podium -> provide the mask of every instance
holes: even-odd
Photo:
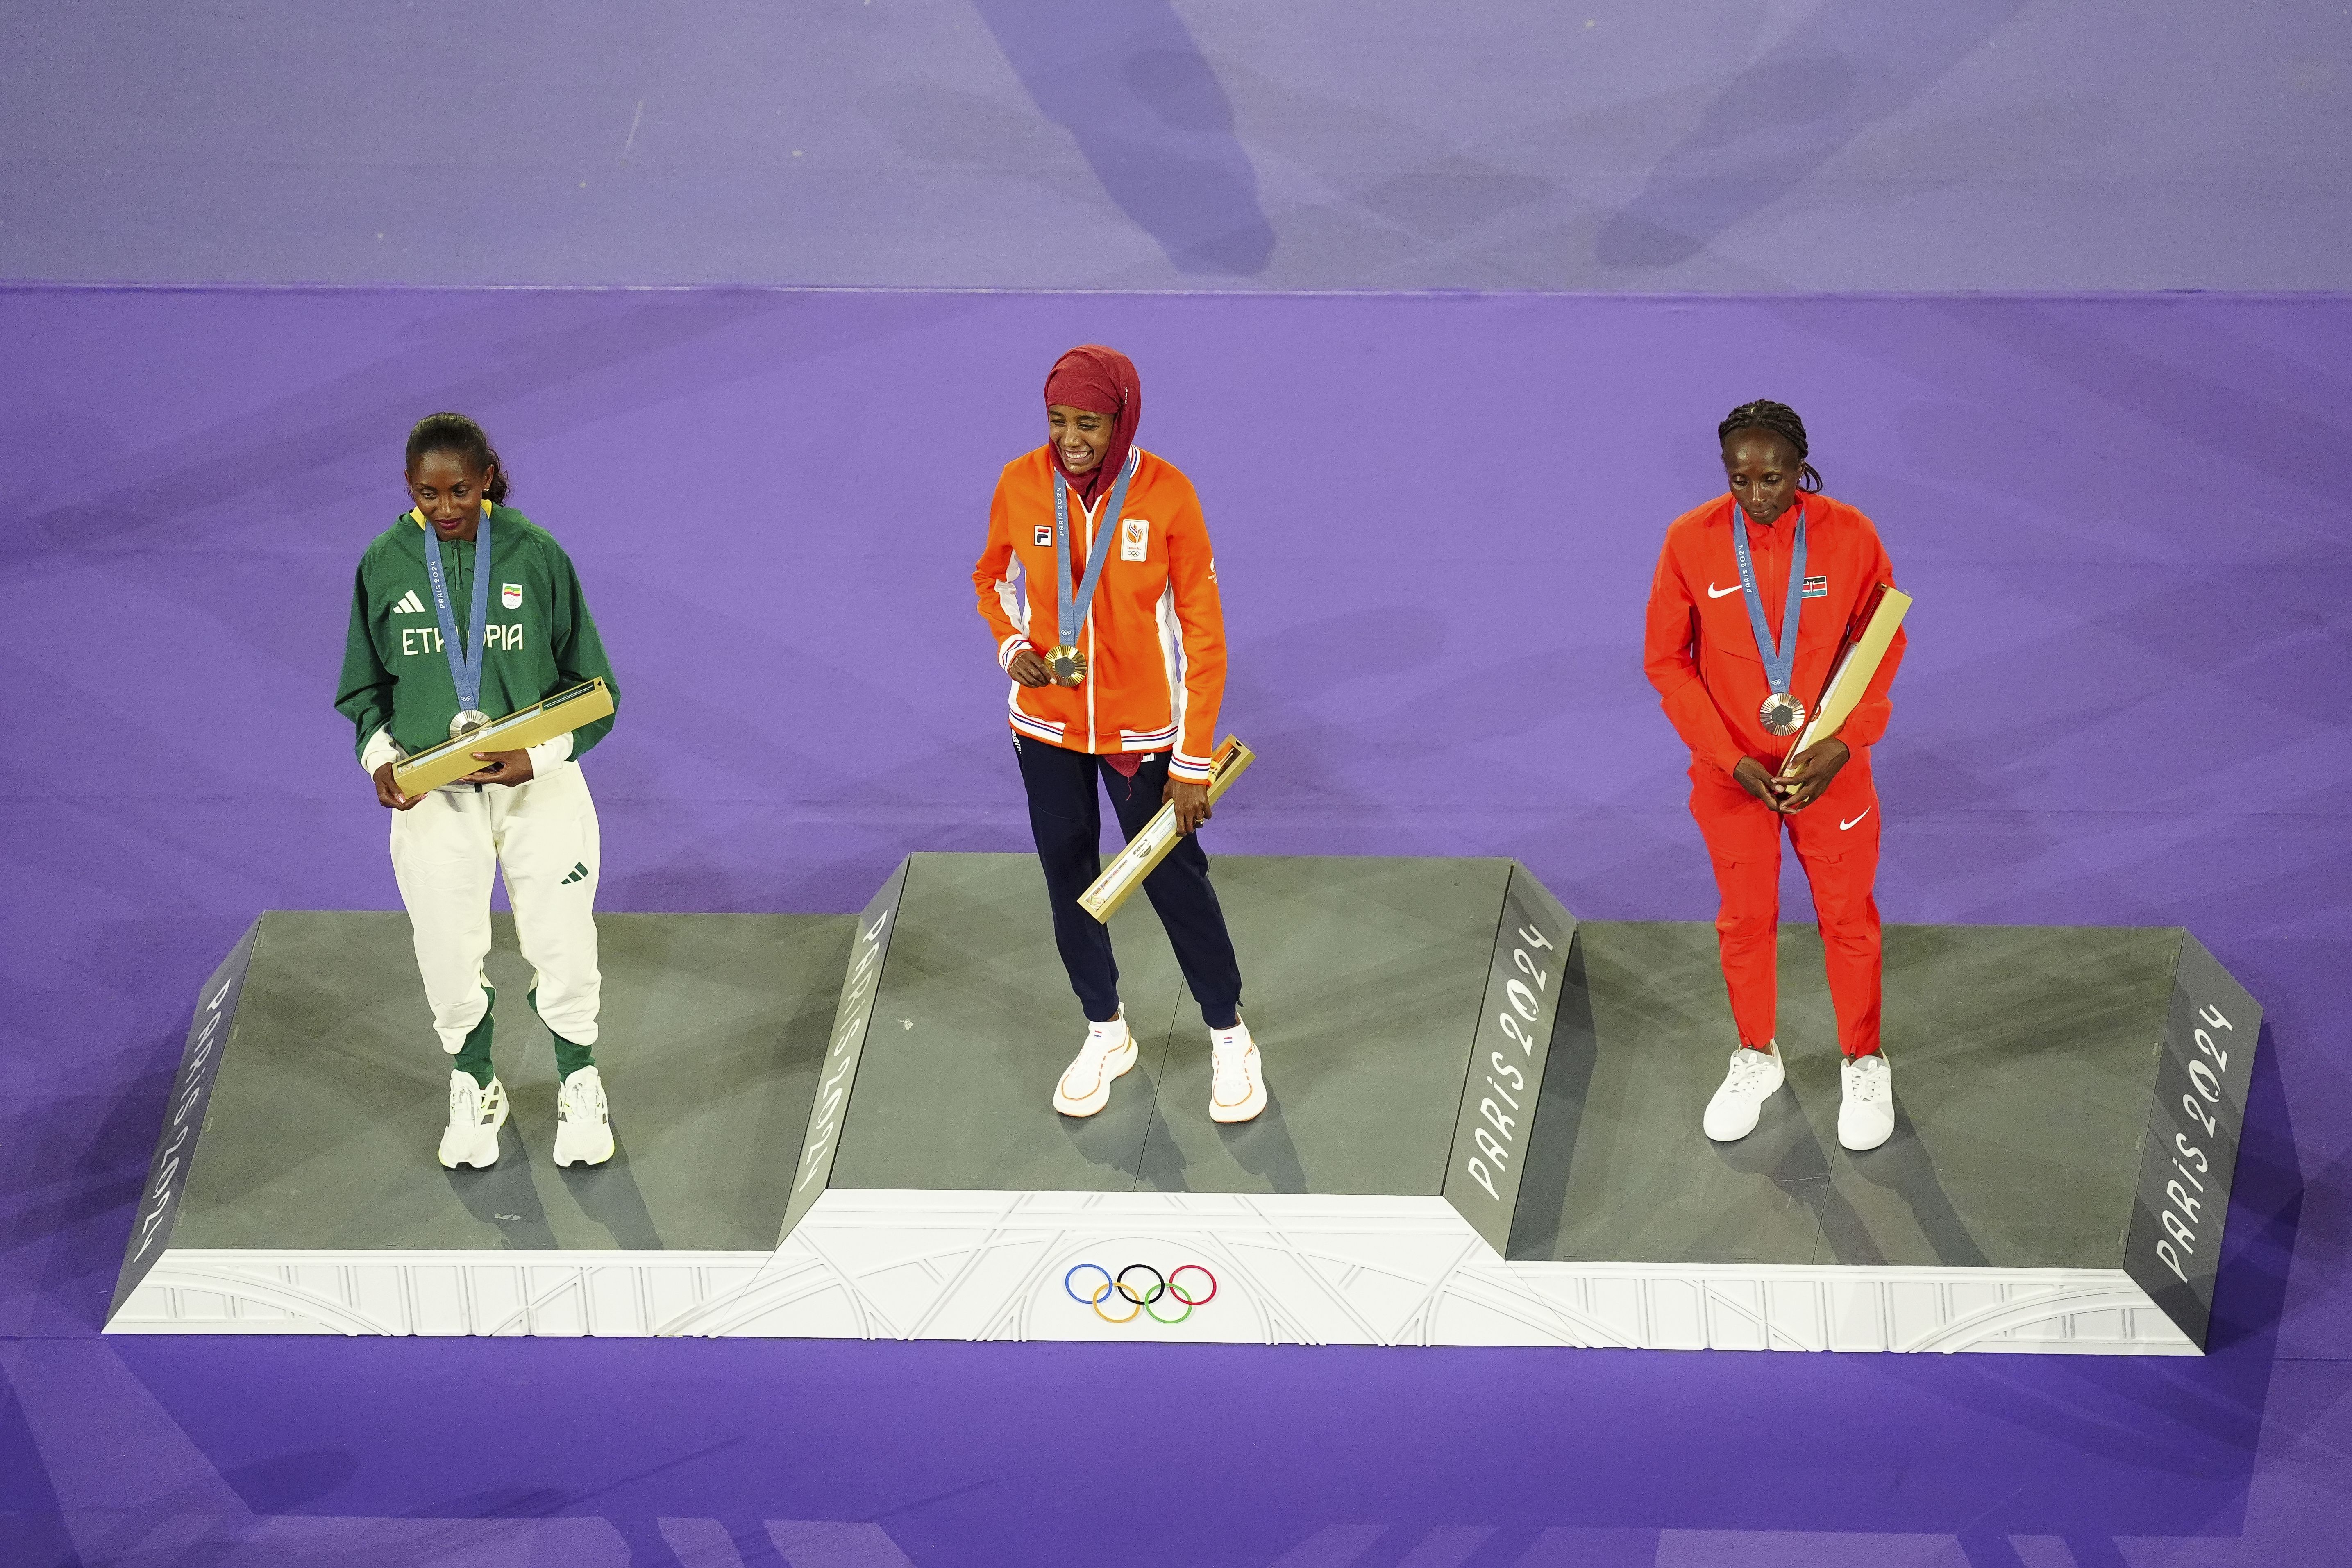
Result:
[[[1244,1013],[1265,1054],[1270,1107],[1252,1124],[1209,1120],[1207,1035],[1147,903],[1135,900],[1110,924],[1139,1060],[1095,1119],[1059,1118],[1048,1097],[1083,1028],[1053,948],[1042,879],[1028,856],[916,854],[856,916],[603,915],[606,1009],[601,1045],[621,1152],[595,1172],[551,1166],[552,1067],[511,952],[496,952],[502,1072],[517,1110],[498,1167],[445,1173],[433,1161],[446,1081],[398,915],[268,914],[203,992],[108,1326],[115,1332],[574,1333],[2192,1353],[2201,1351],[2260,1008],[2179,928],[1889,927],[1885,1029],[1903,1117],[1887,1146],[1858,1156],[1835,1146],[1836,1048],[1811,927],[1785,929],[1780,1036],[1790,1078],[1749,1140],[1717,1147],[1697,1127],[1733,1038],[1706,924],[1576,921],[1524,867],[1504,859],[1218,857],[1212,871],[1244,967]],[[1131,1295],[1087,1300],[1130,1266]],[[1150,1285],[1190,1265],[1183,1291],[1196,1305]]]

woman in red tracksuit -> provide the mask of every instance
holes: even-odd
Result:
[[[1746,1137],[1785,1076],[1774,1036],[1780,845],[1784,828],[1806,873],[1819,921],[1843,1058],[1839,1141],[1852,1151],[1885,1143],[1895,1123],[1890,1073],[1880,1046],[1881,923],[1873,894],[1881,825],[1868,750],[1884,734],[1891,711],[1887,693],[1906,645],[1898,633],[1863,700],[1834,736],[1811,746],[1781,777],[1794,737],[1787,711],[1766,712],[1774,696],[1817,701],[1838,648],[1879,584],[1894,584],[1892,566],[1871,521],[1855,508],[1822,496],[1801,418],[1785,405],[1759,400],[1735,409],[1717,430],[1729,491],[1671,523],[1649,597],[1644,668],[1693,759],[1691,808],[1705,838],[1722,900],[1717,931],[1739,1046],[1702,1120],[1706,1136],[1721,1142]]]
[[[1139,1054],[1123,1016],[1108,931],[1076,901],[1099,873],[1099,786],[1130,840],[1165,804],[1173,805],[1181,838],[1142,884],[1209,1029],[1212,1058],[1211,1118],[1224,1123],[1252,1121],[1268,1102],[1258,1050],[1239,1015],[1242,975],[1195,831],[1210,816],[1207,789],[1227,656],[1211,541],[1192,483],[1171,462],[1132,446],[1141,404],[1135,366],[1117,351],[1088,344],[1061,356],[1044,388],[1049,443],[1005,465],[992,502],[988,542],[972,573],[979,611],[996,638],[998,661],[1011,677],[1008,716],[1061,956],[1090,1027],[1053,1095],[1055,1110],[1072,1118],[1097,1114]]]

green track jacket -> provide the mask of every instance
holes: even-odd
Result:
[[[455,619],[467,637],[478,546],[469,541],[440,544],[412,513],[404,513],[363,553],[355,578],[346,649],[335,707],[354,723],[358,752],[383,726],[407,754],[445,741],[459,707],[441,636],[424,552],[439,544]],[[491,510],[492,553],[479,708],[495,719],[594,677],[604,679],[618,707],[620,693],[572,562],[551,535],[517,510],[499,505]],[[602,739],[614,721],[607,716],[573,732],[570,754],[576,758]]]

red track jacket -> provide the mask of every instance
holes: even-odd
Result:
[[[1643,666],[1671,721],[1696,758],[1730,772],[1745,755],[1777,772],[1795,739],[1768,734],[1758,714],[1769,691],[1743,596],[1731,533],[1736,506],[1727,493],[1677,518],[1669,527],[1648,603]],[[1838,647],[1877,583],[1895,583],[1891,563],[1869,518],[1853,507],[1817,494],[1800,498],[1807,525],[1808,557],[1794,671],[1794,691],[1811,709],[1820,698]],[[1794,502],[1769,530],[1748,525],[1751,552],[1770,632],[1780,636],[1798,507]],[[1892,710],[1887,695],[1906,644],[1899,631],[1863,700],[1839,731],[1838,737],[1857,752],[1882,738]]]

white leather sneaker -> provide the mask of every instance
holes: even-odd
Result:
[[[559,1167],[568,1167],[576,1163],[595,1165],[607,1162],[615,1149],[609,1123],[608,1106],[598,1069],[593,1065],[577,1069],[563,1080],[559,1091],[558,1123],[552,1159]]]
[[[1891,1136],[1895,1120],[1889,1067],[1881,1052],[1849,1058],[1841,1066],[1842,1100],[1838,1122],[1839,1142],[1848,1151],[1862,1152],[1880,1147]]]
[[[1090,1023],[1088,1036],[1074,1060],[1057,1081],[1052,1100],[1060,1114],[1076,1118],[1090,1117],[1100,1111],[1108,1102],[1114,1081],[1134,1067],[1139,1053],[1121,1011],[1120,1016],[1107,1022]]]
[[[439,1143],[438,1159],[443,1167],[454,1169],[461,1165],[488,1169],[498,1160],[499,1133],[509,1116],[506,1094],[500,1080],[494,1077],[487,1086],[478,1084],[470,1074],[461,1069],[452,1069],[448,1093],[448,1121]]]
[[[1231,1030],[1210,1030],[1213,1074],[1210,1112],[1213,1121],[1225,1124],[1249,1121],[1260,1114],[1268,1101],[1259,1053],[1244,1024],[1238,1020]]]
[[[1734,1142],[1748,1136],[1757,1125],[1763,1102],[1782,1087],[1786,1073],[1774,1039],[1763,1051],[1742,1047],[1733,1052],[1727,1076],[1709,1101],[1703,1116],[1703,1131],[1715,1142]]]

